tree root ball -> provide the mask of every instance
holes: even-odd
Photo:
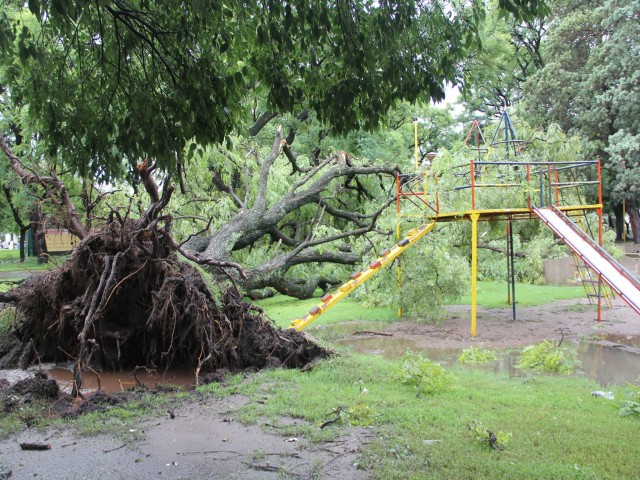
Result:
[[[11,333],[12,343],[5,346],[0,368],[18,366],[24,368],[34,361],[76,361],[79,371],[88,367],[96,369],[122,369],[146,366],[155,368],[190,367],[200,372],[210,372],[223,368],[231,370],[278,365],[299,368],[318,357],[327,356],[326,351],[295,331],[278,329],[250,304],[245,302],[235,288],[228,288],[215,298],[197,268],[178,260],[167,233],[157,226],[142,228],[139,222],[115,220],[85,237],[66,262],[58,269],[33,276],[9,293],[17,309],[19,321]]]

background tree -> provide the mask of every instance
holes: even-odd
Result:
[[[483,124],[487,124],[500,115],[503,109],[517,104],[521,99],[525,82],[536,70],[544,66],[541,48],[541,42],[547,28],[547,18],[515,18],[504,15],[497,2],[491,2],[488,15],[480,30],[479,35],[482,42],[482,50],[470,53],[470,57],[465,66],[465,79],[468,85],[461,100],[466,114],[460,119],[466,123],[475,118],[480,120]]]
[[[637,20],[640,10],[640,3],[631,0],[622,2],[600,1],[577,3],[556,2],[553,7],[554,14],[544,46],[545,67],[536,73],[527,84],[527,109],[537,115],[537,120],[544,123],[557,122],[565,131],[579,133],[589,141],[590,152],[601,157],[608,175],[605,194],[613,205],[619,227],[623,225],[621,202],[625,200],[632,221],[634,241],[640,241],[640,220],[638,213],[639,175],[637,153],[640,107],[637,77],[640,65],[636,54],[640,32]]]

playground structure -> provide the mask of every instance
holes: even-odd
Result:
[[[401,254],[430,232],[439,224],[464,220],[471,222],[471,336],[476,337],[477,328],[478,223],[484,221],[507,221],[508,299],[513,309],[513,320],[516,320],[516,301],[512,221],[528,219],[539,219],[555,233],[574,253],[577,269],[590,300],[597,302],[597,319],[601,320],[602,298],[609,304],[610,290],[624,299],[631,308],[640,314],[640,282],[602,248],[603,233],[602,216],[602,187],[600,160],[560,161],[525,161],[518,158],[526,146],[524,141],[518,139],[508,114],[505,110],[491,142],[487,144],[478,122],[474,121],[464,142],[472,156],[468,164],[458,165],[453,175],[462,181],[447,192],[439,191],[439,175],[429,170],[436,154],[426,154],[421,165],[418,143],[418,122],[414,121],[415,153],[415,173],[396,175],[397,243],[383,253],[365,269],[352,275],[351,279],[332,293],[322,297],[321,302],[306,315],[293,321],[291,327],[301,331],[326,311],[397,258],[398,282],[401,286]],[[588,212],[595,212],[598,220],[597,239],[593,240],[573,219],[586,216]],[[443,194],[464,196],[464,208],[441,212],[439,197]],[[496,207],[495,189],[521,192],[515,204]],[[421,225],[402,234],[402,218],[408,216]],[[505,160],[491,161],[492,152],[505,147]],[[589,195],[596,203],[583,202]],[[570,190],[574,195],[565,195]]]

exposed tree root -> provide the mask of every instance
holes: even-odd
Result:
[[[12,333],[15,342],[0,361],[0,367],[19,366],[25,369],[36,356],[42,361],[71,360],[76,362],[76,392],[81,388],[83,369],[124,369],[143,365],[155,368],[186,366],[194,368],[197,373],[225,368],[230,370],[279,364],[289,367],[301,367],[326,352],[297,332],[279,330],[244,302],[235,289],[227,289],[217,301],[196,268],[177,260],[172,237],[156,223],[143,227],[141,222],[114,219],[103,228],[87,235],[61,268],[32,277],[2,298],[15,304],[20,320]]]

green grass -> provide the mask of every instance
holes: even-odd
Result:
[[[251,402],[240,411],[243,421],[276,425],[281,416],[300,418],[305,421],[276,430],[285,435],[305,435],[317,443],[345,433],[348,421],[332,425],[322,430],[317,427],[331,416],[336,407],[367,409],[373,422],[372,441],[363,447],[362,465],[374,479],[575,479],[637,479],[637,460],[640,454],[640,420],[618,416],[623,387],[613,388],[618,402],[591,397],[590,392],[600,386],[584,379],[541,376],[518,378],[475,370],[455,369],[452,385],[442,392],[417,398],[415,387],[401,384],[396,375],[400,363],[378,357],[353,355],[331,358],[307,374],[290,369],[262,372],[251,377],[241,386],[233,385],[234,393],[244,393],[261,402]],[[489,445],[478,443],[467,427],[474,421],[491,430],[511,435],[503,451],[492,450]]]
[[[71,427],[78,435],[87,436],[102,434],[111,434],[127,440],[134,440],[142,438],[141,433],[137,427],[141,419],[150,414],[162,412],[169,406],[175,406],[180,400],[184,398],[184,394],[165,395],[143,394],[138,398],[123,405],[110,407],[104,412],[94,412],[82,415],[74,419],[64,418],[58,418],[51,410],[52,406],[40,400],[25,403],[0,416],[0,439],[29,427],[45,428],[50,427]]]
[[[582,286],[556,285],[538,285],[516,284],[516,300],[518,306],[532,306],[549,304],[555,301],[580,298],[585,298],[585,293]],[[478,298],[478,304],[488,308],[505,308],[509,307],[507,300],[507,287],[506,283],[493,282],[478,282],[477,294]],[[455,304],[471,304],[471,295],[469,294],[456,301]]]
[[[315,321],[313,325],[323,325],[355,320],[391,322],[397,320],[397,309],[388,307],[364,309],[359,301],[347,297],[325,312]],[[259,306],[265,310],[269,317],[273,319],[277,325],[286,329],[294,319],[304,316],[312,308],[320,303],[320,299],[316,298],[305,300],[299,300],[287,296],[279,295],[274,297],[255,302]]]
[[[15,249],[0,249],[0,262],[9,261],[18,261],[19,259],[19,250]]]
[[[395,307],[362,308],[362,303],[351,298],[347,297],[319,317],[313,325],[323,325],[355,320],[368,321],[392,322],[397,320],[397,311]],[[584,298],[584,291],[582,287],[576,286],[526,285],[516,285],[516,298],[518,306],[531,306],[547,304],[558,300]],[[284,328],[288,327],[294,319],[304,316],[312,308],[320,303],[320,299],[316,298],[305,300],[299,300],[285,296],[280,295],[256,302],[278,325]],[[490,282],[478,282],[478,305],[490,308],[508,308],[506,283]],[[454,304],[471,304],[471,295],[458,299]]]
[[[17,253],[8,257],[7,252],[18,252],[14,250],[0,250],[0,254],[4,254],[4,256],[0,255],[0,272],[26,272],[50,270],[60,265],[66,260],[67,256],[65,255],[51,257],[49,262],[41,264],[38,263],[37,258],[33,257],[27,257],[24,262],[19,262],[19,257]]]

